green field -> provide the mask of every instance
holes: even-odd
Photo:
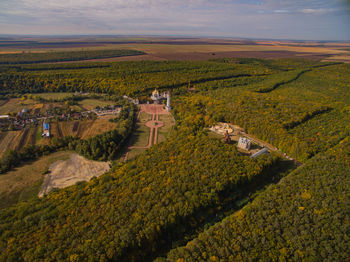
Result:
[[[175,123],[174,119],[172,115],[159,115],[159,120],[163,122],[164,122],[164,126],[158,129],[158,143],[166,141],[167,137],[169,137],[171,134]]]
[[[145,147],[148,145],[149,141],[150,129],[144,124],[152,119],[152,115],[150,115],[144,112],[140,112],[139,115],[138,122],[132,136],[132,141],[130,145],[130,146],[139,147]],[[142,152],[145,150],[133,150],[136,151],[130,155],[136,155],[136,152]]]
[[[100,99],[85,99],[81,101],[79,101],[79,105],[83,107],[84,109],[89,110],[94,109],[98,106],[103,107],[111,105],[114,105],[115,103],[111,101],[107,101]]]
[[[131,146],[140,147],[145,147],[147,146],[149,142],[150,128],[149,128],[142,124],[137,124],[132,137],[132,142]]]
[[[127,158],[128,160],[132,159],[141,154],[145,151],[147,150],[144,148],[135,148],[133,149],[129,149]]]
[[[41,97],[41,98],[50,100],[50,99],[54,100],[59,99],[57,100],[62,99],[63,99],[71,97],[75,94],[73,93],[65,92],[61,92],[59,93],[39,93],[34,95],[40,97]]]

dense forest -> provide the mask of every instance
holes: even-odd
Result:
[[[132,103],[128,106],[124,106],[121,111],[117,118],[113,119],[117,126],[114,130],[107,132],[85,140],[76,139],[71,141],[68,145],[68,149],[74,150],[80,154],[90,159],[103,161],[116,159],[117,156],[120,155],[121,148],[126,142],[133,130],[136,119],[137,113],[137,108]]]
[[[349,172],[350,160],[350,141],[348,137],[338,145],[326,152],[315,156],[303,166],[284,178],[276,185],[271,186],[255,200],[238,212],[228,217],[205,232],[183,247],[172,250],[167,257],[167,261],[254,261],[262,259],[266,261],[347,261],[350,248],[349,232],[350,228],[349,222],[350,180]]]
[[[109,58],[113,57],[132,56],[145,54],[143,52],[134,50],[88,50],[86,51],[75,51],[53,52],[29,52],[16,53],[8,54],[0,54],[0,64],[24,64],[43,63],[54,62],[75,61],[93,59]]]
[[[168,62],[142,61],[140,62],[100,63],[90,64],[69,64],[65,65],[59,64],[2,66],[0,69],[0,92],[4,94],[18,92],[45,92],[84,91],[122,95],[136,96],[147,93],[156,87],[161,88],[173,88],[197,84],[211,80],[237,78],[239,82],[243,78],[248,81],[250,76],[254,76],[258,78],[270,73],[271,69],[267,67],[251,64],[238,64],[235,62],[216,61],[206,62]]]
[[[175,238],[185,230],[190,229],[206,217],[207,213],[220,208],[220,196],[226,193],[237,194],[247,185],[259,177],[276,159],[272,157],[255,161],[245,156],[239,156],[234,146],[223,144],[220,140],[210,139],[202,132],[195,132],[188,127],[183,130],[178,130],[176,135],[166,143],[159,144],[134,160],[120,166],[115,167],[114,171],[88,183],[83,183],[51,194],[33,203],[25,203],[20,206],[2,211],[0,217],[0,247],[2,258],[30,260],[36,260],[44,258],[48,260],[77,259],[105,260],[109,259],[129,261],[133,259],[140,259]],[[7,245],[10,238],[15,245]],[[220,162],[210,160],[220,158]]]
[[[68,260],[73,261],[228,261],[267,260],[296,261],[345,260],[349,249],[349,221],[350,117],[350,66],[346,64],[323,63],[297,59],[268,60],[254,59],[220,59],[200,62],[135,62],[56,65],[21,65],[0,67],[0,89],[3,96],[50,91],[85,91],[137,97],[148,96],[153,88],[172,89],[172,113],[177,121],[174,131],[167,141],[154,146],[133,160],[115,164],[109,172],[88,182],[52,192],[43,198],[21,203],[0,211],[0,261]],[[220,139],[212,138],[207,128],[219,121],[233,123],[245,128],[247,132],[276,146],[281,151],[255,159],[240,154],[234,144],[224,144]],[[106,145],[104,138],[80,144],[80,152],[91,158],[107,158],[103,154],[108,148],[98,151]],[[285,151],[303,164],[290,173],[295,166],[285,167],[281,155]],[[130,111],[123,111],[125,126],[129,126]]]

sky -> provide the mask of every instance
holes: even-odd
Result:
[[[82,35],[86,34],[99,35],[160,35],[232,37],[263,39],[330,40],[350,40],[350,5],[348,0],[0,0],[0,34],[67,35]]]

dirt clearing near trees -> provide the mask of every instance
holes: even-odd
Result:
[[[38,160],[26,163],[7,173],[0,176],[0,209],[3,208],[8,207],[19,202],[29,200],[27,199],[36,198],[40,190],[44,177],[43,173],[48,169],[51,164],[59,160],[67,160],[72,152],[66,151],[61,151],[46,156],[40,157]]]
[[[49,173],[45,177],[44,182],[38,196],[41,197],[49,192],[54,188],[62,188],[67,187],[73,185],[78,182],[83,181],[87,181],[94,177],[97,177],[108,171],[110,168],[110,164],[107,162],[101,162],[88,160],[85,158],[73,152],[67,160],[61,160],[57,161],[51,165],[49,169]]]

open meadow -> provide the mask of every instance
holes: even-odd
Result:
[[[165,114],[163,115],[159,115],[159,121],[163,122],[164,124],[164,126],[160,127],[158,131],[158,143],[166,141],[166,139],[170,136],[173,129],[174,124],[175,126],[175,121],[172,115],[170,114],[165,115]]]
[[[78,102],[78,105],[82,107],[82,108],[86,110],[90,110],[94,109],[98,106],[100,107],[104,107],[114,105],[114,102],[112,101],[101,100],[95,99],[85,99],[83,100]]]
[[[165,110],[163,105],[149,104],[143,104],[139,106],[140,111],[138,117],[135,129],[132,134],[129,145],[124,161],[134,158],[136,156],[152,146],[164,141],[171,135],[171,131],[175,123],[173,116]]]
[[[99,118],[95,120],[83,120],[69,121],[51,122],[51,134],[52,138],[61,138],[67,136],[78,137],[82,139],[86,139],[105,132],[112,130],[116,128],[116,124],[109,121],[110,118]]]
[[[25,108],[29,109],[33,109],[37,103],[36,101],[29,99],[21,100],[23,99],[17,98],[12,98],[8,100],[0,105],[0,114],[2,115],[6,115],[11,113],[16,114]]]
[[[24,164],[16,169],[5,174],[0,176],[0,209],[3,208],[8,207],[22,201],[25,201],[32,198],[36,198],[40,190],[42,183],[44,180],[44,176],[48,170],[49,166],[53,163],[59,160],[64,160],[69,158],[71,152],[57,152],[41,158],[35,161]]]
[[[57,93],[39,93],[34,95],[44,99],[50,100],[63,99],[71,97],[75,94],[74,93],[68,92],[61,92]]]

